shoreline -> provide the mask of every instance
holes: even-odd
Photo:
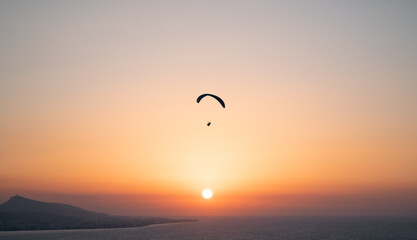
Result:
[[[127,229],[144,228],[156,227],[159,226],[176,224],[187,223],[193,223],[199,221],[197,220],[194,219],[186,221],[181,221],[166,223],[154,223],[146,225],[141,226],[127,227],[120,227],[98,228],[85,228],[63,229],[53,229],[31,230],[18,230],[0,231],[0,236],[20,235],[23,234],[40,234],[50,232],[61,232],[61,233],[78,231],[81,232],[85,232],[90,231],[88,232],[107,230]]]

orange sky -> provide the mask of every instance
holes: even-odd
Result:
[[[417,6],[413,3],[353,3],[337,5],[327,2],[296,4],[292,3],[222,2],[199,3],[187,2],[76,2],[66,3],[44,2],[6,2],[0,3],[0,30],[5,34],[0,44],[0,119],[0,200],[5,201],[14,193],[40,200],[70,203],[93,210],[120,214],[179,215],[350,214],[417,214],[417,117],[416,50],[417,34],[415,28]],[[212,99],[204,99],[199,105],[195,101],[198,95],[207,92],[219,95],[226,103],[226,110]],[[211,188],[215,194],[212,200],[201,199],[201,190]]]

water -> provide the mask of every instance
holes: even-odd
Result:
[[[15,239],[20,240],[29,239],[33,240],[40,239],[46,240],[51,239],[75,240],[80,239],[96,239],[105,240],[109,239],[120,240],[131,240],[153,239],[188,240],[192,239],[205,240],[214,239],[218,240],[223,239],[274,239],[297,240],[345,240],[349,239],[378,240],[406,240],[410,239],[417,240],[417,218],[377,217],[212,217],[208,218],[198,218],[198,222],[156,225],[138,228],[112,229],[78,230],[21,231],[13,232],[0,232],[0,239]]]

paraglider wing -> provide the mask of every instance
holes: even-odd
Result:
[[[215,95],[211,94],[204,94],[200,95],[197,99],[197,103],[199,103],[201,100],[202,99],[207,96],[210,96],[214,98],[221,104],[223,108],[225,108],[225,104],[223,100],[219,97]]]

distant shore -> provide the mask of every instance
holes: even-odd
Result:
[[[15,196],[11,196],[8,201],[0,205],[0,231],[15,231],[38,230],[59,230],[82,229],[99,229],[120,228],[141,227],[158,224],[185,222],[193,222],[193,219],[181,219],[162,217],[124,216],[118,216],[94,212],[67,204],[43,202],[26,198],[16,194]]]
[[[8,213],[0,212],[0,232],[31,231],[68,230],[83,230],[106,229],[133,228],[138,227],[146,227],[155,225],[179,223],[190,222],[198,221],[193,219],[180,219],[156,217],[135,217],[113,216],[103,216],[95,218],[84,218],[59,216],[52,214],[26,213]]]
[[[128,229],[143,228],[158,227],[162,226],[169,225],[184,223],[189,223],[196,222],[199,220],[190,219],[186,219],[188,220],[181,221],[162,223],[153,223],[148,225],[129,227],[122,227],[94,228],[89,228],[67,229],[54,229],[32,230],[0,230],[0,236],[8,236],[26,234],[41,234],[51,232],[58,232],[62,233],[78,231],[76,232],[90,232],[106,230]]]

